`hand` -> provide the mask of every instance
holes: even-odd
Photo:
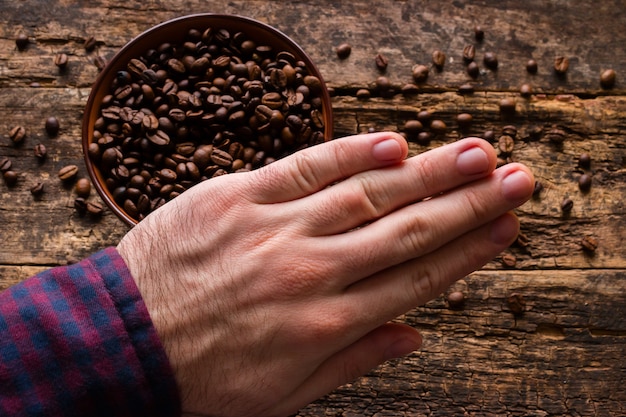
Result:
[[[143,220],[122,239],[118,249],[136,280],[170,360],[180,388],[185,412],[213,416],[286,416],[343,384],[351,381],[386,360],[410,353],[421,346],[420,334],[410,327],[388,321],[439,295],[451,283],[485,264],[514,241],[520,225],[511,210],[529,199],[535,182],[527,167],[511,163],[495,170],[496,156],[490,143],[472,137],[406,159],[408,145],[397,133],[376,133],[340,139],[306,149],[253,172],[222,176],[197,185]]]

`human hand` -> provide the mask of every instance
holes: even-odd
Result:
[[[405,355],[421,346],[420,334],[410,327],[388,321],[437,296],[453,282],[485,264],[515,240],[520,224],[510,211],[530,198],[534,183],[531,172],[521,164],[508,164],[496,170],[496,156],[491,144],[476,138],[465,139],[407,159],[407,143],[395,133],[377,133],[340,139],[306,149],[256,171],[223,176],[197,185],[143,220],[123,238],[118,247],[138,285],[169,358],[179,384],[185,413],[214,416],[285,416],[391,358]]]

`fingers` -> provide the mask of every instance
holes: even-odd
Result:
[[[531,173],[525,166],[518,164],[509,164],[497,170],[490,176],[433,198],[406,206],[360,229],[328,237],[326,244],[343,254],[343,258],[356,261],[344,261],[347,269],[343,272],[347,280],[370,275],[387,268],[430,253],[459,237],[489,222],[520,205],[530,197],[533,191],[534,181]]]
[[[254,186],[252,198],[258,203],[275,203],[293,200],[309,195],[337,181],[351,176],[357,173],[398,163],[407,157],[408,147],[406,141],[397,133],[380,132],[371,134],[352,136],[335,140],[305,149],[251,173]]]
[[[361,318],[364,332],[368,328],[374,327],[434,298],[455,281],[480,268],[512,243],[516,238],[519,231],[519,222],[513,213],[506,213],[495,220],[468,233],[425,256],[396,266],[352,285],[345,291],[343,302],[350,306],[364,306],[354,312]]]
[[[290,396],[289,404],[282,404],[287,407],[282,410],[275,410],[280,414],[288,414],[317,399],[340,386],[352,381],[365,374],[375,367],[390,359],[406,355],[416,350],[421,346],[422,338],[416,330],[406,325],[395,323],[387,323],[370,332],[354,343],[332,356],[319,366],[315,372]]]
[[[299,201],[299,211],[311,213],[308,223],[310,234],[319,236],[340,233],[376,219],[400,207],[457,187],[487,175],[496,168],[496,156],[492,145],[482,139],[468,138],[424,153],[387,168],[357,174],[347,180]]]

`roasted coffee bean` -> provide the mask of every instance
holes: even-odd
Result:
[[[582,174],[579,178],[578,180],[578,184],[579,188],[581,191],[586,192],[590,190],[592,183],[592,178],[590,175],[586,174]]]
[[[432,54],[432,61],[435,67],[440,71],[442,70],[445,64],[446,58],[446,57],[445,53],[439,50],[435,50]]]
[[[480,74],[480,70],[478,65],[476,62],[472,61],[467,65],[466,70],[468,75],[473,78],[477,78]]]
[[[68,56],[64,53],[58,53],[55,57],[54,59],[54,63],[58,68],[63,69],[67,67],[68,61]]]
[[[60,129],[60,125],[58,120],[55,116],[51,116],[46,119],[45,125],[45,129],[47,133],[50,137],[56,137],[58,134]]]
[[[409,120],[405,122],[404,128],[404,132],[408,134],[409,135],[416,135],[420,133],[423,129],[423,124],[418,120]]]
[[[543,189],[543,184],[539,181],[535,181],[533,192],[533,197],[538,197]]]
[[[607,89],[613,88],[615,84],[616,80],[616,74],[615,70],[611,69],[607,69],[601,73],[600,79],[600,83],[602,87],[602,88]]]
[[[419,88],[416,84],[410,83],[406,83],[408,84],[404,84],[401,88],[401,93],[406,96],[410,96],[415,95],[419,93]]]
[[[46,146],[40,143],[34,146],[34,154],[37,159],[41,161],[45,160],[47,155],[47,151]]]
[[[0,157],[0,172],[4,173],[5,172],[11,169],[12,165],[12,163],[10,159],[6,157]]]
[[[40,182],[36,182],[30,189],[30,193],[34,196],[37,197],[42,195],[44,191],[44,183]]]
[[[586,153],[582,153],[579,157],[578,162],[578,166],[582,168],[587,169],[590,167],[591,163],[591,158],[590,154]]]
[[[445,122],[441,121],[443,120],[432,120],[430,123],[430,130],[435,134],[440,134],[438,135],[445,134],[447,130],[447,128]]]
[[[517,262],[516,256],[510,253],[505,253],[504,255],[503,253],[501,260],[503,265],[508,268],[513,268],[516,266]]]
[[[103,209],[102,205],[98,202],[92,201],[87,201],[86,206],[86,212],[92,216],[99,216],[103,213]]]
[[[521,294],[517,293],[511,293],[507,298],[507,304],[510,311],[515,315],[521,315],[525,312],[526,308],[526,302],[524,298]]]
[[[514,98],[505,98],[500,100],[499,106],[500,110],[500,113],[504,115],[512,115],[515,113],[516,109],[516,102]]]
[[[377,78],[376,83],[376,88],[380,94],[384,95],[385,94],[389,92],[391,88],[391,84],[390,79],[384,76],[381,76]]]
[[[88,52],[90,52],[94,50],[97,44],[96,39],[92,36],[90,36],[86,38],[83,44],[84,49]]]
[[[427,131],[423,131],[418,133],[417,138],[417,143],[426,146],[429,144],[432,138],[432,134]]]
[[[161,130],[157,130],[156,132],[146,135],[146,136],[150,142],[157,146],[165,146],[169,145],[170,141],[170,139],[169,135]]]
[[[375,64],[378,70],[382,72],[386,71],[386,70],[388,66],[388,59],[383,55],[379,53],[379,54],[376,55],[375,60]]]
[[[526,67],[526,69],[528,73],[532,74],[536,74],[538,70],[538,66],[537,62],[533,59],[531,59],[527,62]]]
[[[561,208],[562,212],[567,213],[571,212],[571,211],[573,208],[574,204],[573,200],[569,198],[565,198],[561,203]]]
[[[486,141],[493,142],[496,140],[496,135],[494,131],[492,130],[488,130],[483,133],[482,138],[486,140]]]
[[[496,70],[498,67],[498,59],[495,53],[491,52],[486,52],[483,59],[483,62],[486,67],[492,70]]]
[[[345,59],[349,57],[351,53],[352,48],[350,44],[346,43],[343,43],[336,47],[336,52],[337,56],[341,59]]]
[[[62,167],[58,172],[58,177],[63,181],[68,181],[73,180],[76,176],[78,172],[78,167],[75,165],[69,165]]]
[[[465,297],[463,292],[459,291],[454,291],[450,293],[449,293],[447,297],[447,300],[449,308],[454,309],[458,309],[462,308],[465,302]]]
[[[470,95],[474,93],[474,87],[472,84],[466,83],[458,87],[458,93],[462,95]]]
[[[599,244],[597,239],[595,237],[591,236],[586,236],[582,238],[581,242],[581,246],[584,251],[590,253],[594,253],[597,249]]]
[[[15,171],[11,170],[8,170],[3,173],[3,177],[6,184],[6,185],[10,187],[15,185],[16,184],[18,179],[18,175]]]
[[[211,161],[219,166],[223,167],[227,167],[232,164],[233,158],[228,152],[217,149],[213,149],[210,156]]]
[[[502,128],[502,134],[505,135],[509,136],[514,139],[516,138],[517,134],[517,130],[516,126],[512,125],[507,125]]]
[[[87,203],[85,199],[81,197],[79,197],[74,200],[73,206],[78,215],[82,217],[86,214],[87,210]]]
[[[506,155],[510,155],[513,152],[515,143],[513,138],[511,136],[505,135],[501,135],[498,141],[498,148],[502,154]]]
[[[428,67],[424,65],[420,64],[416,65],[412,68],[412,76],[415,82],[419,84],[424,82],[427,80],[429,73]]]
[[[23,33],[19,33],[15,40],[16,47],[17,45],[18,50],[22,51],[27,47],[29,43],[29,39],[28,36]]]
[[[86,178],[81,178],[79,179],[78,179],[75,185],[75,190],[76,194],[80,197],[86,198],[90,195],[91,189],[91,182]]]
[[[557,145],[561,144],[565,141],[566,137],[566,133],[561,129],[557,128],[553,128],[548,131],[546,135],[549,140],[553,143],[557,144]]]
[[[569,68],[569,59],[563,56],[559,56],[555,58],[553,67],[555,72],[559,75],[565,75]]]
[[[467,113],[459,113],[456,118],[459,128],[463,129],[467,129],[472,126],[473,121],[473,117],[471,114]]]
[[[432,113],[427,110],[422,110],[417,113],[417,120],[418,120],[424,125],[429,125],[432,118]]]
[[[520,86],[520,95],[523,97],[529,97],[532,95],[533,91],[532,86],[529,84],[525,83]]]
[[[475,49],[474,45],[469,45],[465,46],[463,50],[463,58],[466,63],[469,63],[473,61],[475,57]]]
[[[9,135],[10,138],[13,143],[17,145],[22,143],[24,140],[26,136],[26,129],[22,126],[15,126],[10,130]]]
[[[474,31],[474,35],[475,39],[479,42],[482,42],[484,38],[484,30],[480,27],[482,26],[475,26]]]
[[[359,89],[358,89],[356,93],[356,97],[361,100],[366,100],[370,98],[371,97],[371,93],[369,89],[363,88]]]

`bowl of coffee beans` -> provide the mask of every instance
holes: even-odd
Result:
[[[256,169],[299,150],[331,139],[333,124],[330,97],[322,76],[308,55],[290,38],[271,26],[242,16],[214,14],[197,14],[174,19],[153,27],[132,40],[113,57],[99,75],[89,96],[83,120],[82,141],[87,169],[97,191],[113,212],[131,227],[150,213],[198,183],[222,175]]]

